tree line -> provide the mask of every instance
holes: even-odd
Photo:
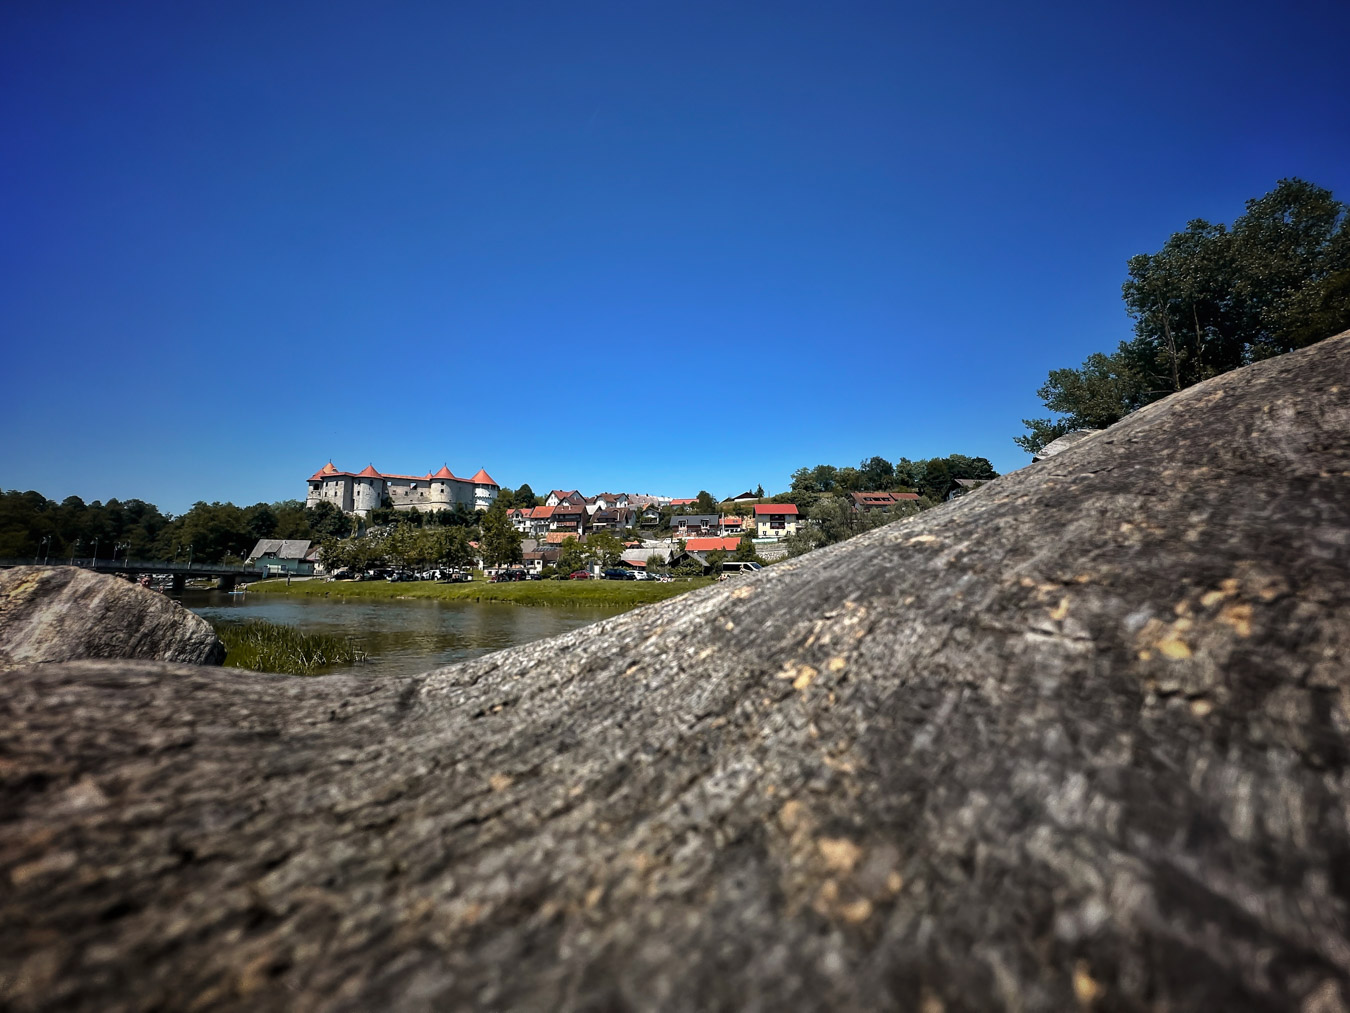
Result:
[[[1133,256],[1121,291],[1135,334],[1112,353],[1092,353],[1079,368],[1054,369],[1037,393],[1055,417],[1023,420],[1028,431],[1013,440],[1031,454],[1073,429],[1102,429],[1152,401],[1243,365],[1304,347],[1350,327],[1350,234],[1345,205],[1325,189],[1299,179],[1284,179],[1269,193],[1246,202],[1246,211],[1229,227],[1197,218],[1170,237],[1159,252]]]
[[[138,499],[85,502],[75,495],[56,503],[34,491],[0,491],[0,558],[126,558],[146,560],[192,560],[210,563],[242,560],[260,538],[321,540],[324,536],[350,534],[353,521],[330,503],[322,502],[309,509],[298,499],[240,507],[230,503],[196,503],[183,515],[165,514],[152,504]]]
[[[942,501],[959,479],[989,480],[998,476],[988,459],[957,454],[951,455],[914,461],[903,457],[893,464],[882,456],[874,456],[864,460],[856,467],[839,467],[822,464],[811,468],[803,467],[793,472],[791,478],[791,493],[839,493],[845,495],[851,492],[874,491],[893,491],[914,492],[935,501]]]

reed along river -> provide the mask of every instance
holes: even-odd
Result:
[[[230,594],[214,591],[188,591],[176,597],[183,605],[212,622],[257,619],[306,631],[352,638],[369,656],[369,661],[349,671],[372,676],[416,674],[469,658],[550,637],[623,612],[627,608],[577,607],[532,607],[511,604],[422,600],[344,599],[296,597],[261,594]]]

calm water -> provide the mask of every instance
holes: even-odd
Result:
[[[178,598],[184,605],[210,621],[258,619],[294,627],[306,632],[353,637],[371,659],[352,671],[370,675],[416,674],[464,659],[553,636],[625,611],[621,608],[533,607],[495,603],[291,598],[261,594],[228,594],[214,591],[186,592]]]

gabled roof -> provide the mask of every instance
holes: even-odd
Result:
[[[693,498],[687,498],[671,499],[671,506],[682,506],[692,504],[697,502],[697,497]]]
[[[496,487],[499,485],[486,473],[485,469],[480,468],[479,470],[469,481],[476,484],[482,484]]]
[[[788,504],[755,504],[754,511],[756,516],[769,515],[798,515],[798,507],[794,504],[786,503]]]
[[[557,508],[545,505],[532,508],[530,515],[533,519],[547,519],[552,516]]]
[[[745,518],[738,515],[727,515],[720,518],[718,522],[720,526],[735,526],[739,525],[743,526]]]
[[[270,554],[279,559],[292,559],[303,560],[310,551],[311,540],[260,539],[256,544],[248,557],[249,560],[254,560]]]
[[[720,549],[727,551],[733,551],[739,546],[740,538],[734,538],[705,537],[707,538],[691,538],[686,541],[686,551],[710,551]]]

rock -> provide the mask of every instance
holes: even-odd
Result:
[[[1045,445],[1042,449],[1033,456],[1033,462],[1037,462],[1054,456],[1078,444],[1089,437],[1103,431],[1095,429],[1082,429],[1069,432]]]
[[[95,658],[124,658],[220,666],[226,650],[206,621],[167,597],[114,577],[73,567],[33,567],[0,570],[0,671],[35,664]]]
[[[295,679],[127,661],[36,666],[0,679],[0,1003],[15,1009],[480,1009],[1337,1010],[1350,998],[1350,334],[1185,390],[1042,464],[990,482],[980,493],[792,561],[546,641],[416,677]]]

